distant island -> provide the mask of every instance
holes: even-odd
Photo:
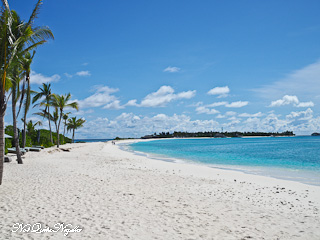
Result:
[[[316,133],[312,133],[311,136],[320,136],[320,133],[314,132]]]
[[[212,132],[214,131],[206,132],[196,132],[192,133],[186,132],[176,132],[176,131],[172,133],[167,132],[155,133],[152,135],[148,135],[141,137],[141,139],[162,138],[191,138],[196,137],[194,138],[200,137],[198,138],[205,137],[221,138],[232,137],[236,138],[239,137],[248,137],[252,136],[256,137],[263,136],[273,137],[286,136],[295,136],[295,134],[291,131],[286,131],[281,133],[277,132]]]

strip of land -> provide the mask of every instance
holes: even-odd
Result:
[[[64,145],[65,152],[54,148],[44,149],[39,153],[27,152],[23,165],[18,165],[15,161],[5,164],[3,184],[0,188],[0,236],[4,239],[64,239],[63,233],[48,233],[12,232],[12,226],[16,223],[33,224],[38,223],[52,228],[56,223],[61,222],[82,228],[81,232],[68,234],[68,239],[251,239],[320,239],[320,187],[265,177],[183,163],[172,163],[152,159],[121,150],[118,146],[107,143],[84,143]]]

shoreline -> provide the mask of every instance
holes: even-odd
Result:
[[[176,164],[183,168],[184,164],[186,168],[191,169],[201,168],[204,171],[197,171],[192,175],[202,177],[201,173],[205,175],[203,177],[210,177],[210,169],[212,169],[212,172],[221,171],[221,175],[225,176],[229,180],[233,178],[228,176],[229,175],[236,176],[240,178],[245,180],[250,181],[251,178],[260,183],[267,182],[279,182],[279,184],[292,185],[296,184],[317,189],[319,192],[319,201],[320,199],[320,186],[318,185],[307,184],[302,182],[291,180],[284,179],[268,176],[256,174],[235,169],[227,168],[221,168],[200,163],[185,160],[181,159],[176,159],[172,158],[171,157],[172,161],[166,161],[165,158],[161,159],[161,157],[155,157],[151,154],[143,152],[140,154],[134,151],[128,150],[123,149],[121,145],[129,145],[136,142],[151,141],[158,140],[162,139],[132,139],[126,140],[117,141],[118,144],[114,145],[121,151],[131,154],[135,156],[142,157],[146,160],[152,161],[153,164],[155,164],[159,161],[160,162]],[[193,137],[189,139],[194,139]],[[175,162],[174,160],[179,160]]]
[[[307,170],[302,170],[304,174],[300,176],[290,174],[296,171],[293,169],[289,169],[277,167],[260,166],[230,165],[208,164],[191,160],[180,158],[176,158],[159,154],[135,151],[125,147],[130,145],[134,143],[151,141],[164,140],[168,140],[167,138],[161,138],[159,139],[137,139],[123,140],[117,141],[121,150],[126,151],[139,155],[144,156],[150,159],[168,162],[177,163],[188,164],[194,166],[202,166],[210,168],[223,170],[230,171],[240,172],[246,174],[256,176],[260,176],[277,179],[279,180],[290,181],[305,184],[307,185],[320,187],[320,179],[318,183],[308,181],[308,179],[302,179],[307,173],[314,175],[314,179],[316,179],[318,173],[310,172]],[[200,138],[170,138],[169,140],[179,139],[194,139],[196,140]],[[282,174],[287,174],[283,177]]]
[[[320,239],[320,188],[300,183],[206,167],[160,161],[137,155],[120,149],[118,143],[114,146],[110,142],[66,144],[61,147],[71,151],[67,152],[53,148],[45,149],[39,153],[27,152],[23,166],[14,162],[5,164],[3,184],[0,188],[0,213],[3,217],[0,221],[0,235],[7,239],[36,239],[40,238],[61,239],[63,233],[12,233],[12,225],[17,222],[30,223],[40,222],[52,227],[56,222],[62,222],[83,228],[80,233],[71,233],[67,236],[71,239],[164,239],[292,239]]]

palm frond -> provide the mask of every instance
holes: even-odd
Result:
[[[41,6],[43,2],[42,0],[38,0],[38,1],[35,6],[27,24],[28,25],[30,26],[33,22],[35,18],[37,18],[38,15],[40,10],[40,6]]]
[[[9,5],[7,0],[1,0],[3,5],[4,5],[5,9],[9,11],[10,11]]]
[[[39,100],[43,95],[41,92],[35,92],[35,94],[32,100],[32,104],[33,104]],[[35,104],[37,105],[33,105],[36,106],[40,104]]]

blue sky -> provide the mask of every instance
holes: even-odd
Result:
[[[146,1],[104,1],[46,0],[43,5],[36,25],[49,25],[56,39],[38,48],[32,67],[33,73],[31,77],[32,88],[36,90],[42,82],[51,82],[53,91],[60,94],[71,92],[73,100],[79,102],[81,111],[73,113],[86,119],[85,127],[78,131],[76,138],[138,137],[158,131],[220,131],[222,126],[226,131],[280,131],[291,130],[298,134],[309,134],[315,131],[320,131],[320,116],[319,112],[320,96],[320,1],[255,1],[251,0],[239,1]],[[31,12],[36,0],[9,1],[10,6],[26,20]],[[10,124],[10,110],[7,110],[6,123]],[[29,115],[29,119],[38,119],[32,114],[33,110]]]

